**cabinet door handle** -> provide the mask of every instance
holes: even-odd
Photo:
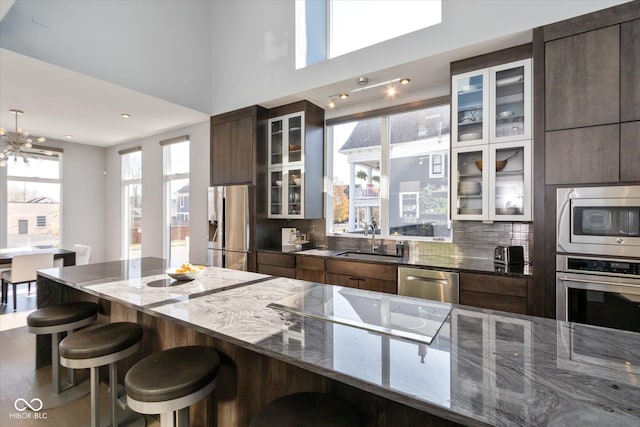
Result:
[[[355,281],[363,280],[362,278],[358,277],[349,277],[349,280],[357,280]]]

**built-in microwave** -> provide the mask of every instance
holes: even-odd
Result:
[[[608,187],[592,187],[558,188],[557,193],[557,252],[631,257],[640,257],[640,186],[612,186]]]

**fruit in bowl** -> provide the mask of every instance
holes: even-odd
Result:
[[[194,265],[187,263],[183,263],[180,267],[167,269],[165,273],[175,280],[181,281],[194,280],[201,270],[205,268],[204,266]]]

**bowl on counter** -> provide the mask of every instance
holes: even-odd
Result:
[[[176,280],[181,281],[187,281],[194,280],[198,275],[205,267],[203,266],[187,264],[186,263],[179,266],[181,267],[167,269],[165,272],[168,276]]]

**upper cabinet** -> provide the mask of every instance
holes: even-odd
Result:
[[[531,71],[531,59],[525,59],[452,76],[452,108],[453,114],[452,147],[470,146],[485,143],[504,142],[531,139],[532,132]]]
[[[278,167],[294,165],[298,165],[304,162],[304,112],[298,112],[284,116],[270,119],[268,123],[269,135],[269,141],[268,145],[269,153],[269,167]]]
[[[621,122],[640,120],[640,87],[640,18],[621,24],[621,44]]]
[[[255,184],[255,167],[259,124],[265,115],[265,110],[258,105],[211,117],[210,152],[211,159],[210,168],[210,185],[247,184]]]
[[[456,183],[452,188],[452,220],[509,221],[532,221],[532,166],[531,141],[515,141],[501,143],[480,145],[470,147],[454,148],[452,152],[452,174]]]
[[[313,104],[305,101],[270,110],[270,115],[284,113],[268,119],[267,164],[267,192],[268,218],[294,219],[323,218],[323,201],[324,111]]]
[[[531,58],[498,64],[494,63],[488,67],[452,75],[452,168],[452,220],[506,221],[532,221],[532,62]]]
[[[628,4],[602,15],[611,23],[600,28],[593,28],[600,20],[592,17],[584,20],[576,29],[574,21],[554,24],[545,28],[540,37],[544,51],[544,103],[545,109],[544,138],[545,184],[552,185],[592,184],[636,182],[640,176],[637,165],[640,152],[637,141],[640,117],[640,28],[639,9]]]
[[[601,125],[619,122],[620,114],[620,26],[613,26],[558,39],[545,44],[545,118],[547,131]]]

